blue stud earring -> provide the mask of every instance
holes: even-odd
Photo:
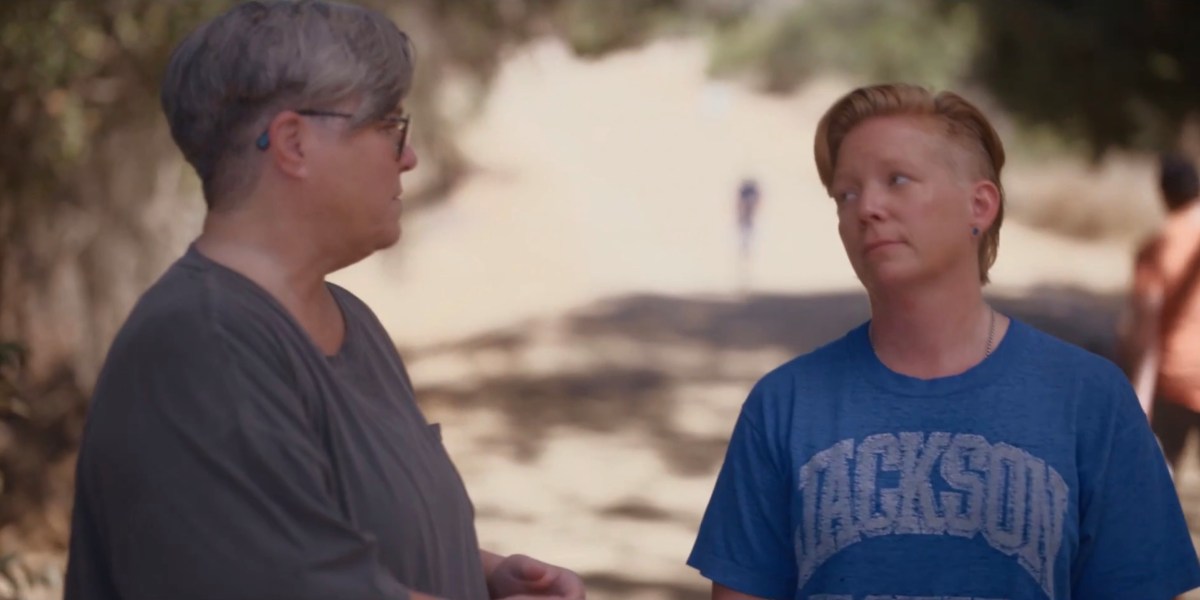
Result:
[[[980,233],[980,229],[977,227],[972,227],[972,235],[977,237]]]
[[[260,150],[264,150],[268,149],[270,144],[269,135],[267,131],[264,131],[257,139],[255,143],[256,147]]]

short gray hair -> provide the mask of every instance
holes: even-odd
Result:
[[[412,86],[414,50],[408,36],[383,14],[360,7],[319,0],[258,0],[240,4],[196,29],[181,42],[169,60],[161,90],[161,103],[175,141],[200,178],[208,207],[246,190],[253,182],[260,164],[254,142],[277,112],[289,109],[323,109],[353,99],[361,100],[350,126],[357,127],[378,120],[393,111]]]

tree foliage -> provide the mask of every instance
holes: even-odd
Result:
[[[784,9],[753,13],[721,29],[713,49],[712,72],[719,76],[750,72],[763,89],[775,92],[789,92],[819,73],[831,71],[850,73],[874,81],[908,80],[936,86],[946,86],[964,79],[975,49],[976,27],[974,10],[967,5],[943,7],[933,0],[911,0],[904,2],[878,2],[871,0],[809,0]]]
[[[158,2],[151,0],[127,0],[96,2],[89,0],[5,0],[0,9],[0,109],[0,136],[6,143],[0,146],[0,202],[8,203],[61,193],[79,162],[88,151],[91,140],[156,106],[156,82],[171,46],[187,27],[228,3],[213,1],[187,2]]]
[[[973,64],[975,75],[1011,111],[1029,122],[1048,125],[1063,135],[1084,140],[1096,155],[1114,147],[1156,151],[1176,144],[1185,123],[1196,116],[1200,100],[1200,3],[1163,0],[1011,0],[1004,2],[978,2],[981,48]]]
[[[717,74],[751,72],[767,90],[790,91],[818,72],[835,69],[875,81],[900,79],[941,87],[977,87],[985,90],[1028,130],[1051,131],[1066,142],[1062,147],[1084,147],[1096,158],[1109,149],[1158,150],[1178,144],[1188,122],[1199,129],[1197,110],[1200,100],[1200,3],[1169,0],[914,0],[903,2],[875,2],[868,0],[808,0],[779,7],[772,3],[760,3],[760,10],[724,30],[715,49],[713,68]]]

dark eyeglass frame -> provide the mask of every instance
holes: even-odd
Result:
[[[401,157],[406,146],[412,116],[406,114],[398,116],[388,116],[381,120],[400,131],[400,138],[397,145],[397,158]],[[293,111],[302,116],[354,119],[354,115],[342,112],[313,109],[302,109]],[[264,151],[269,148],[270,142],[269,133],[265,130],[257,139],[255,144],[258,149]]]

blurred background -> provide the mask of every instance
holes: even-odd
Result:
[[[399,246],[333,276],[375,308],[408,361],[423,410],[438,423],[477,506],[480,542],[496,552],[523,552],[574,568],[588,579],[591,599],[707,599],[708,583],[684,564],[741,402],[756,378],[789,358],[838,337],[867,317],[867,304],[837,240],[834,211],[816,176],[811,144],[817,118],[835,99],[857,85],[898,79],[960,91],[991,115],[1008,147],[1008,214],[988,296],[1002,311],[1111,358],[1136,244],[1162,221],[1156,174],[1156,153],[1173,148],[1200,156],[1200,3],[1169,0],[423,0],[362,1],[392,14],[418,47],[418,82],[409,104],[421,166],[406,178],[405,234]],[[204,211],[197,180],[171,142],[157,102],[157,84],[170,50],[192,26],[233,4],[230,0],[0,0],[0,599],[60,597],[76,452],[91,386],[113,335],[137,297],[197,235]],[[1194,531],[1200,531],[1200,469],[1188,458],[1178,484]],[[746,180],[757,186],[757,206],[738,205]]]

